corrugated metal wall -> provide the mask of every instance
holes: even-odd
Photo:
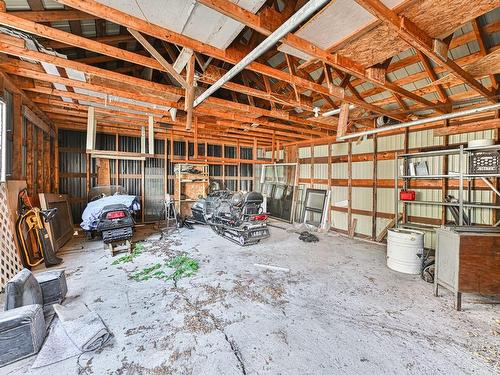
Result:
[[[171,159],[169,142],[165,151],[165,140],[155,139],[155,156],[142,161],[138,160],[110,160],[110,166],[111,184],[118,184],[124,187],[129,194],[138,196],[143,202],[144,221],[154,221],[159,219],[162,213],[165,190],[165,177],[167,177],[166,193],[173,194],[174,187],[174,166]],[[70,196],[74,223],[81,223],[81,215],[87,203],[87,174],[86,133],[82,132],[66,130],[59,130],[59,192]],[[228,188],[235,190],[251,190],[253,178],[252,164],[241,163],[239,168],[237,163],[232,164],[229,160],[228,165],[218,164],[209,164],[209,173],[212,180],[218,181],[222,184],[224,180]],[[96,141],[96,148],[100,150],[114,150],[141,153],[141,141],[139,137],[119,136],[104,134],[97,134]],[[175,158],[180,161],[188,150],[190,157],[194,156],[194,144],[175,140],[173,146]],[[208,144],[206,148],[209,157],[222,157],[222,146]],[[96,160],[91,158],[90,177],[90,187],[97,185]],[[240,147],[240,158],[252,160],[253,156],[252,148]],[[236,159],[237,154],[236,146],[225,146],[226,157]],[[205,156],[205,144],[198,144],[198,156]],[[165,163],[165,155],[167,155],[167,167]],[[142,211],[136,217],[142,217]],[[165,166],[168,173],[165,176]],[[143,188],[145,193],[143,201]]]

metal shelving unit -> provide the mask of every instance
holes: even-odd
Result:
[[[469,174],[465,160],[465,156],[469,156],[472,152],[485,151],[500,150],[500,145],[489,146],[473,148],[467,148],[463,146],[454,149],[423,152],[407,154],[396,154],[395,171],[395,183],[394,187],[395,201],[395,215],[399,215],[400,202],[403,202],[403,206],[412,204],[446,206],[453,206],[459,208],[459,225],[464,225],[463,218],[464,209],[468,209],[469,216],[470,218],[471,209],[476,208],[500,209],[500,205],[470,201],[471,199],[472,187],[470,182],[474,179],[483,179],[493,192],[500,196],[500,192],[491,184],[485,178],[500,178],[500,174]],[[459,179],[459,196],[457,202],[451,202],[427,201],[417,200],[411,201],[401,200],[399,194],[399,180],[403,179],[403,188],[407,189],[412,179]],[[408,171],[408,160],[425,157],[447,157],[451,155],[459,155],[458,172],[454,173],[423,175],[407,175]],[[408,223],[404,214],[402,218],[403,223],[396,222],[395,226],[414,227],[418,226],[420,229],[428,229],[438,226],[426,223],[425,228],[420,225]],[[464,200],[464,183],[467,179],[469,183],[467,188],[468,196],[468,200]],[[400,175],[400,160],[403,160],[403,170],[406,174]],[[407,212],[404,207],[403,212]],[[500,222],[494,225],[498,226]]]

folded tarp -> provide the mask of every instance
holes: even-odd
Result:
[[[82,303],[76,303],[66,306],[55,304],[54,307],[57,317],[51,329],[48,337],[37,357],[32,367],[37,368],[53,364],[89,351],[93,351],[103,347],[111,338],[111,334],[99,315],[95,312],[88,309],[86,305]]]
[[[64,328],[68,336],[76,347],[82,352],[97,350],[105,344],[110,339],[110,333],[100,317],[96,312],[89,310],[87,306],[81,303],[76,303],[71,305],[66,306],[55,304],[54,309]]]
[[[101,198],[95,201],[89,202],[82,215],[82,223],[79,225],[85,230],[93,230],[97,228],[97,224],[100,216],[104,208],[109,205],[118,204],[122,204],[126,206],[130,211],[136,211],[140,210],[140,205],[138,201],[136,196],[130,195],[113,195]]]

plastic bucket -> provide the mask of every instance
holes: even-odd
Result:
[[[388,231],[387,250],[387,266],[393,270],[403,273],[410,274],[419,274],[421,271],[424,242],[424,234],[418,231],[403,229],[391,229]]]

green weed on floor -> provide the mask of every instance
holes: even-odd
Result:
[[[147,267],[140,271],[132,274],[131,278],[136,281],[145,281],[153,278],[167,280],[173,280],[175,285],[179,279],[191,276],[199,269],[199,263],[198,261],[184,254],[175,257],[166,262],[164,267],[168,269],[162,269],[162,264],[158,263],[151,266]],[[173,271],[167,270],[169,269],[173,269]]]
[[[139,244],[134,244],[134,246],[133,251],[129,254],[121,257],[112,262],[112,265],[116,265],[120,264],[129,263],[133,261],[133,260],[141,254],[143,248],[143,244],[137,243]]]

